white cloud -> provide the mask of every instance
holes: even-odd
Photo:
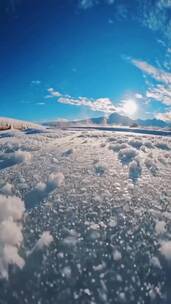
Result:
[[[96,0],[80,0],[79,5],[80,8],[83,9],[87,9],[92,7],[98,3]]]
[[[115,0],[79,0],[79,8],[84,10],[89,9],[97,5],[100,5],[101,3],[109,5],[113,5],[115,2]]]
[[[109,98],[105,97],[94,99],[93,98],[81,97],[76,98],[69,95],[61,94],[61,92],[59,97],[58,92],[51,88],[51,89],[47,90],[52,94],[51,97],[57,97],[57,102],[70,105],[79,106],[83,106],[87,107],[92,111],[96,111],[110,114],[116,112],[122,114],[120,115],[125,115],[125,104],[130,101],[130,99],[132,100],[132,104],[129,105],[131,106],[135,105],[137,104],[133,101],[140,100],[144,100],[143,94],[137,93],[132,94],[132,98],[124,99],[117,103],[117,105],[114,105],[112,100]],[[127,110],[127,115],[129,115]]]
[[[54,90],[53,88],[49,88],[48,91],[50,94],[50,96],[55,97],[59,97],[63,95],[58,91]]]
[[[149,6],[144,10],[143,14],[142,23],[146,26],[151,30],[156,31],[162,31],[166,23],[167,19],[167,15],[165,10],[163,10],[163,6],[156,5],[150,6],[150,3]]]
[[[130,61],[139,69],[143,72],[151,76],[154,81],[155,79],[155,84],[150,84],[150,82],[148,82],[148,88],[146,92],[146,96],[147,100],[155,100],[160,102],[167,106],[171,106],[171,73],[168,72],[162,69],[157,68],[152,65],[151,65],[144,61],[134,59]],[[159,115],[157,116],[160,116],[160,112]],[[164,117],[167,118],[167,116]]]
[[[161,0],[159,1],[158,2],[158,6],[162,8],[170,8],[171,6],[171,0]]]
[[[161,102],[166,105],[170,106],[171,104],[171,86],[159,85],[158,85],[155,87],[149,88],[147,92],[146,93],[147,98],[148,98],[160,101]]]
[[[121,1],[109,0],[78,0],[78,8],[85,10],[90,9],[101,4],[112,5],[114,6],[113,14],[117,18],[123,19],[128,18],[131,20],[139,22],[140,24],[154,32],[158,32],[161,38],[166,41],[166,44],[171,44],[171,25],[170,16],[171,0],[158,0],[154,1],[146,0],[135,0],[134,6],[136,10],[132,10],[132,7],[129,2],[125,0]]]
[[[54,91],[53,91],[49,93],[51,93],[53,97],[59,97],[58,99],[58,102],[65,104],[68,104],[78,106],[84,106],[89,107],[92,111],[96,111],[110,113],[116,112],[119,108],[113,105],[111,99],[107,98],[90,99],[86,97],[82,97],[74,98],[68,95],[64,95],[60,94],[60,96],[58,94],[58,92]]]
[[[41,106],[45,105],[45,102],[37,102],[36,105],[40,105]]]
[[[171,84],[171,73],[169,73],[163,70],[157,68],[144,61],[133,59],[132,62],[134,65],[142,71],[146,73],[151,76],[151,77],[157,81],[167,84]]]
[[[107,98],[101,98],[94,100],[89,99],[85,97],[78,98],[78,99],[64,97],[60,97],[58,101],[61,103],[74,105],[79,106],[84,106],[88,107],[93,111],[97,111],[109,113],[116,112],[117,108],[113,105],[111,100]]]
[[[30,83],[33,85],[40,85],[41,83],[41,81],[39,80],[34,80]]]
[[[142,94],[138,93],[135,93],[135,98],[138,99],[143,99],[144,98]]]

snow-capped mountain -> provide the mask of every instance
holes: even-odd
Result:
[[[102,125],[109,126],[113,125],[128,126],[135,127],[133,126],[146,127],[151,127],[166,128],[171,126],[171,124],[158,119],[144,119],[146,120],[140,119],[134,120],[126,116],[121,115],[117,113],[113,113],[107,117],[103,116],[94,118],[90,118],[82,120],[74,121],[55,121],[47,123],[46,124],[46,125],[59,127],[64,126],[65,127],[72,125]]]

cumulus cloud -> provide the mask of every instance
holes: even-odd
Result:
[[[12,196],[7,197],[3,195],[0,195],[0,278],[8,279],[8,269],[9,265],[15,265],[21,268],[24,266],[24,259],[20,256],[19,251],[23,238],[21,221],[25,210],[24,202],[20,198],[16,197],[10,197]]]
[[[116,103],[116,106],[110,98],[106,97],[96,98],[98,99],[83,97],[81,96],[76,98],[71,96],[67,94],[62,94],[52,88],[51,88],[48,90],[51,95],[52,93],[51,97],[55,97],[57,98],[57,102],[70,105],[87,107],[92,111],[102,112],[108,114],[116,112],[122,115],[129,115],[127,109],[125,106],[128,102],[131,103],[129,107],[136,106],[137,105],[133,102],[132,102],[130,98],[123,99]],[[130,97],[134,100],[139,100],[143,101],[144,100],[144,96],[142,94],[138,93],[133,93]]]
[[[117,107],[113,104],[111,99],[107,98],[101,98],[95,99],[91,98],[83,97],[74,98],[69,95],[62,94],[55,90],[51,88],[48,90],[52,97],[57,97],[57,101],[60,103],[78,106],[84,106],[88,107],[93,111],[97,111],[101,112],[112,113],[118,111],[120,111],[120,107]]]
[[[78,99],[74,98],[64,97],[62,97],[58,99],[58,102],[66,104],[69,104],[79,106],[84,106],[88,107],[93,111],[97,111],[109,113],[116,112],[116,108],[117,109],[112,103],[112,101],[108,98],[101,98],[94,100],[89,99],[85,97],[79,97]]]

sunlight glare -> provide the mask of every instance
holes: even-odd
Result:
[[[132,99],[128,99],[130,100],[125,100],[123,106],[123,110],[124,114],[129,115],[127,116],[131,116],[135,114],[137,110],[137,103]]]

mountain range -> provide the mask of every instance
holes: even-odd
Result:
[[[111,115],[98,117],[94,118],[90,118],[82,120],[76,120],[72,121],[66,120],[60,120],[47,122],[43,123],[40,125],[29,122],[13,119],[8,118],[4,117],[0,117],[0,131],[2,130],[15,129],[21,130],[28,129],[36,129],[41,127],[41,125],[49,127],[72,127],[87,126],[85,127],[92,126],[104,126],[102,127],[122,126],[138,128],[163,128],[170,129],[171,127],[171,122],[168,122],[168,123],[158,119],[145,119],[147,120],[140,119],[134,120],[126,116],[121,115],[117,113],[112,113]]]
[[[121,115],[117,113],[113,113],[107,117],[103,116],[94,118],[83,119],[85,120],[70,121],[62,120],[49,122],[44,124],[44,125],[48,125],[54,127],[63,127],[85,125],[85,126],[92,125],[110,126],[115,125],[121,126],[138,127],[145,127],[166,128],[170,128],[171,126],[171,122],[169,123],[166,122],[158,119],[138,119],[134,120],[126,116]]]

